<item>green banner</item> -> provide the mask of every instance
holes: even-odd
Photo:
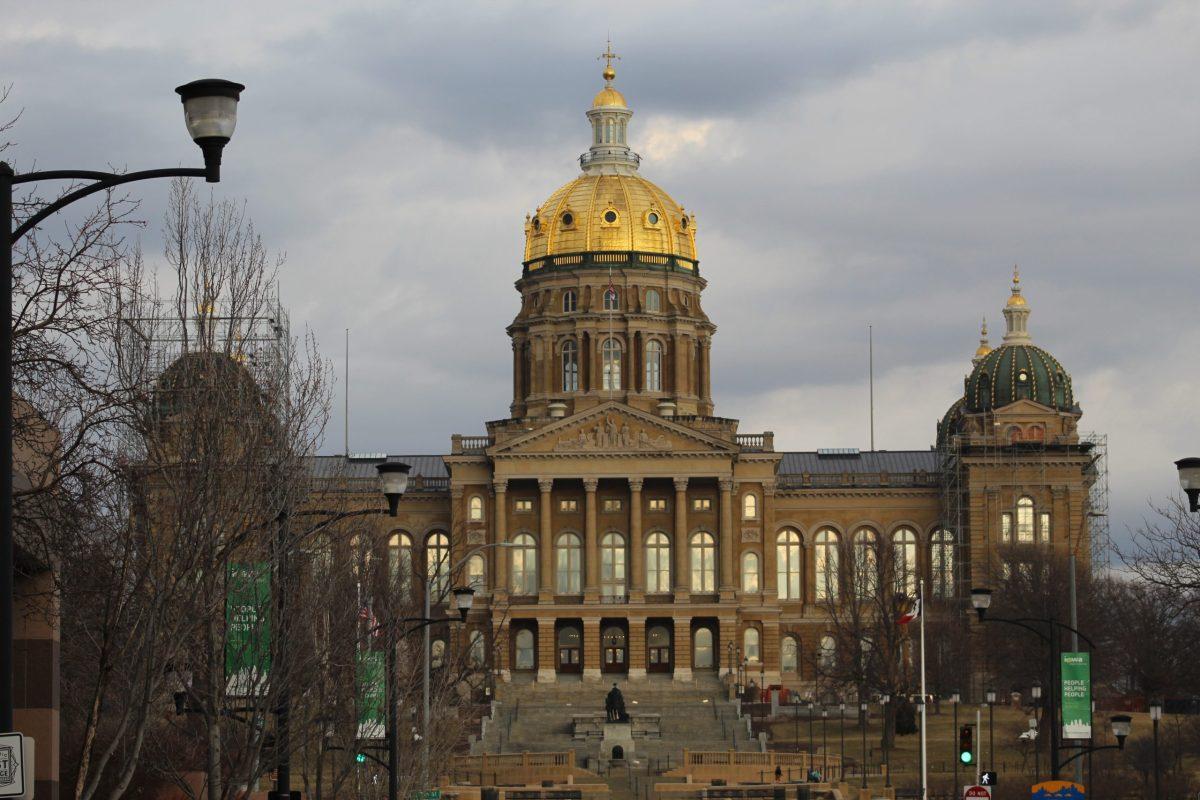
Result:
[[[1061,669],[1062,685],[1061,690],[1063,731],[1062,735],[1064,739],[1091,739],[1091,697],[1090,674],[1090,654],[1086,652],[1063,652],[1061,656]]]
[[[385,676],[384,653],[377,651],[359,651],[357,661],[357,685],[358,739],[377,739],[385,737],[385,693],[386,683]]]
[[[270,669],[271,571],[267,562],[250,563],[231,563],[227,566],[225,664],[228,695],[242,697],[264,694],[267,690],[266,681]]]

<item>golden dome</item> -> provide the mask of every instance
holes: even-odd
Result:
[[[680,256],[695,261],[695,219],[658,186],[636,174],[610,174],[588,173],[579,176],[554,192],[526,223],[525,262],[551,255],[603,251],[633,251]]]
[[[992,350],[989,346],[985,344],[981,344],[977,349],[975,354],[975,358],[981,358],[988,355]]]
[[[592,108],[613,107],[627,108],[627,104],[625,99],[621,92],[610,86],[607,86],[595,95]]]
[[[1007,307],[1018,307],[1027,305],[1025,298],[1021,294],[1019,269],[1019,265],[1014,265],[1012,283],[1011,295],[1007,302]]]

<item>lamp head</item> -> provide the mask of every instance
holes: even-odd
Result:
[[[1035,679],[1031,686],[1030,692],[1031,696],[1034,700],[1040,700],[1042,696],[1042,687],[1041,682]]]
[[[889,703],[891,698],[890,693],[886,692],[881,694],[880,699],[881,704],[885,705]]]
[[[983,619],[991,603],[991,589],[980,587],[971,588],[971,600],[972,606],[976,611],[980,620]]]
[[[1157,721],[1161,720],[1163,709],[1163,701],[1156,698],[1150,702],[1148,709],[1151,721]]]
[[[238,104],[244,85],[221,79],[202,79],[185,84],[174,89],[180,96],[185,111],[185,121],[189,134],[202,150],[207,171],[206,180],[211,183],[218,182],[222,150],[232,136],[236,126]]]
[[[864,701],[859,703],[859,708],[860,712],[865,714],[868,710],[868,703]]]
[[[988,689],[985,694],[985,698],[988,705],[992,705],[996,703],[997,695],[994,689]]]
[[[1130,735],[1132,718],[1128,715],[1116,715],[1111,718],[1111,723],[1113,735],[1117,739],[1119,748],[1123,750],[1125,739]]]
[[[958,704],[961,700],[959,692],[954,692],[950,694],[949,701],[954,704]]]
[[[475,589],[469,586],[452,589],[454,597],[454,606],[459,612],[462,619],[465,620],[472,606]]]
[[[396,517],[399,500],[406,490],[411,466],[400,462],[384,462],[376,466],[381,490],[388,502],[390,516]]]
[[[1188,457],[1175,462],[1178,470],[1180,483],[1189,500],[1191,512],[1200,511],[1200,457]]]

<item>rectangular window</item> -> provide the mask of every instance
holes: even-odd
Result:
[[[609,513],[621,511],[622,505],[622,501],[619,499],[603,499],[603,511]]]
[[[1051,538],[1051,517],[1049,512],[1041,512],[1039,515],[1039,531],[1040,541],[1044,543],[1050,542]]]
[[[654,512],[667,512],[667,498],[649,498],[649,511]]]
[[[560,501],[560,512],[574,513],[578,512],[578,500],[574,499],[565,499]]]
[[[518,499],[514,501],[514,511],[518,513],[533,513],[533,499]]]
[[[1012,538],[1012,527],[1013,515],[1008,512],[1001,513],[1001,540],[1004,542],[1010,542]]]
[[[711,498],[695,498],[693,501],[693,511],[711,511],[712,506],[712,502]]]

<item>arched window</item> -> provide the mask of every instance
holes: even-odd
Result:
[[[602,122],[598,119],[594,124],[594,144],[602,144]]]
[[[434,639],[431,644],[430,664],[431,668],[436,669],[443,667],[445,663],[446,643],[444,639]]]
[[[837,534],[829,529],[822,529],[815,538],[815,595],[817,600],[835,600],[838,596],[839,550]]]
[[[607,597],[623,597],[625,593],[626,572],[625,567],[625,540],[619,533],[609,532],[601,539],[601,576],[602,594]]]
[[[483,521],[484,515],[483,497],[478,496],[472,496],[469,501],[468,506],[468,517],[470,521],[475,522]]]
[[[654,532],[646,539],[646,592],[651,593],[666,593],[671,591],[670,576],[671,549],[669,540],[663,532]]]
[[[760,592],[760,584],[759,557],[757,553],[750,551],[743,553],[741,562],[742,566],[742,590],[745,592]]]
[[[661,310],[661,297],[658,291],[654,289],[647,289],[645,297],[645,310],[649,312],[657,312]]]
[[[389,539],[388,564],[389,568],[389,579],[391,586],[401,593],[406,594],[410,591],[413,573],[412,552],[412,539],[405,533],[399,532],[391,535]]]
[[[567,392],[577,392],[579,387],[579,371],[578,346],[574,339],[568,339],[563,343],[561,352],[562,364],[562,391]]]
[[[484,666],[486,662],[486,644],[483,633],[477,630],[471,633],[468,652],[471,665],[476,668],[480,668]]]
[[[556,591],[560,594],[577,594],[581,592],[582,546],[579,537],[573,533],[565,533],[558,537],[556,548]]]
[[[916,597],[918,569],[917,560],[917,536],[915,531],[910,528],[900,528],[893,533],[893,571],[896,591],[904,593],[907,597]]]
[[[951,532],[940,528],[931,536],[930,555],[932,586],[933,596],[943,598],[950,598],[954,596],[954,538]]]
[[[694,661],[693,666],[698,669],[710,669],[715,666],[714,657],[713,634],[711,629],[707,627],[701,627],[696,629],[694,636]]]
[[[619,296],[616,289],[611,287],[606,289],[603,296],[603,306],[604,310],[619,310]]]
[[[798,532],[793,529],[786,529],[777,534],[776,548],[777,582],[778,595],[780,599],[795,600],[802,599],[801,588],[801,540]]]
[[[618,123],[618,144],[625,144],[626,128],[626,124],[623,120]]]
[[[758,519],[758,505],[756,495],[752,493],[747,493],[743,498],[743,518],[749,520]]]
[[[830,670],[836,666],[836,644],[832,635],[823,635],[820,641],[820,648],[818,658],[819,666],[824,670]]]
[[[1003,512],[1000,519],[1001,527],[1001,538],[1002,542],[1011,542],[1012,538],[1012,532],[1013,514],[1010,512]]]
[[[781,644],[781,669],[785,672],[799,672],[799,645],[797,640],[794,636],[788,635],[783,637]]]
[[[694,535],[691,540],[690,554],[691,558],[691,591],[696,592],[712,592],[716,590],[716,566],[715,562],[716,552],[715,539],[712,534],[701,532]]]
[[[655,340],[651,340],[646,344],[645,355],[645,391],[662,391],[662,363],[663,349],[661,343]]]
[[[1051,516],[1049,512],[1040,512],[1038,515],[1039,538],[1042,543],[1048,543],[1051,539]]]
[[[621,359],[622,355],[620,343],[614,339],[606,339],[602,348],[602,388],[607,391],[611,390],[616,391],[621,389],[621,374],[622,368]]]
[[[536,594],[538,589],[537,578],[537,547],[534,538],[528,534],[520,534],[514,538],[509,551],[511,562],[511,590],[514,595],[527,596]]]
[[[527,628],[523,628],[517,632],[515,639],[514,668],[518,670],[532,670],[535,666],[535,637],[532,631]]]
[[[878,591],[878,578],[877,539],[875,532],[869,529],[863,528],[856,532],[853,542],[853,566],[856,597],[860,599],[867,599],[875,596]]]
[[[467,586],[480,593],[486,589],[486,562],[482,554],[476,553],[469,558],[467,562]]]
[[[449,568],[450,544],[448,536],[441,532],[433,532],[426,537],[425,544],[426,574],[431,581],[432,587],[431,603],[439,603],[444,601],[449,587]]]
[[[1022,496],[1017,503],[1016,521],[1017,541],[1023,543],[1030,543],[1034,541],[1034,507],[1033,500],[1027,496]]]
[[[575,312],[577,309],[577,295],[575,291],[568,289],[563,292],[562,299],[562,311],[565,313]]]
[[[604,124],[605,124],[604,139],[605,143],[612,143],[614,138],[613,133],[613,122],[612,118],[606,118]]]
[[[743,656],[751,662],[756,664],[761,662],[760,635],[757,629],[752,627],[744,629],[743,638]]]

